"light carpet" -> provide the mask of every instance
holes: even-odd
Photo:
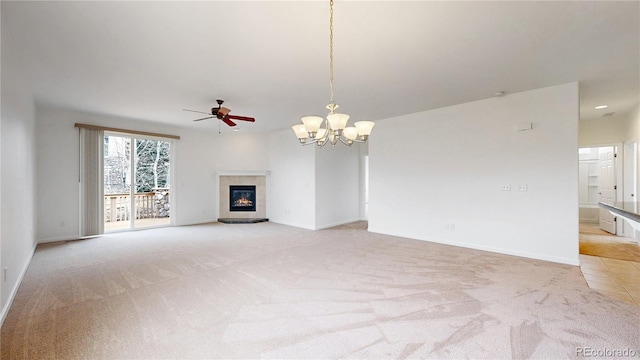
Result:
[[[640,309],[590,290],[577,267],[515,257],[366,232],[363,222],[326,230],[311,231],[270,223],[230,225],[216,224],[169,228],[114,234],[94,239],[39,246],[1,331],[2,359],[71,359],[324,358],[400,359],[413,358],[514,358],[579,358],[587,351],[639,351]]]

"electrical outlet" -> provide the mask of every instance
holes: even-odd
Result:
[[[447,230],[451,231],[455,230],[455,224],[445,224],[445,230]]]
[[[519,190],[517,191],[524,192],[528,191],[528,187],[527,184],[520,184],[518,189]]]
[[[511,185],[509,184],[503,184],[501,188],[502,191],[511,191]]]

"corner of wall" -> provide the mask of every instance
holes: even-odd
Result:
[[[14,285],[10,291],[6,301],[2,305],[0,312],[0,327],[2,326],[11,307],[20,286],[28,269],[31,262],[36,249],[37,245],[34,245],[30,255],[26,261],[20,272]]]

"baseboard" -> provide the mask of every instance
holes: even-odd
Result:
[[[75,235],[71,236],[63,236],[40,239],[36,240],[37,244],[42,244],[55,242],[66,241],[70,241],[79,240],[81,239],[78,235]]]
[[[558,257],[535,253],[526,252],[488,246],[479,246],[474,244],[452,241],[440,238],[429,237],[417,238],[409,234],[397,233],[390,233],[378,231],[371,227],[367,230],[370,232],[393,236],[403,237],[416,240],[425,241],[471,249],[506,255],[515,256],[525,258],[545,261],[563,264],[575,266],[579,266],[579,258],[574,259],[570,258]],[[576,255],[578,251],[576,248]]]
[[[18,290],[22,282],[31,262],[37,246],[37,243],[33,248],[29,257],[22,269],[14,286],[0,314],[0,327],[2,326],[15,298]]]
[[[351,220],[346,220],[322,225],[316,226],[315,230],[325,229],[329,228],[346,224],[356,222],[361,220],[357,219],[349,219]]]
[[[271,218],[270,218],[269,222],[281,225],[289,226],[303,229],[308,230],[315,230],[314,228],[307,225],[300,224],[287,222],[283,222],[276,219],[275,220]]]
[[[209,224],[217,222],[215,218],[213,219],[209,219],[197,220],[183,223],[172,225],[177,227],[181,226],[185,226],[202,225]]]

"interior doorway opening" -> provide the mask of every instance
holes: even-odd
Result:
[[[607,145],[609,146],[586,147],[579,149],[579,218],[581,223],[597,224],[603,230],[614,235],[624,230],[617,223],[616,218],[606,210],[599,207],[598,202],[613,204],[617,202],[622,188],[621,179],[622,171],[619,155],[621,154],[619,145]]]
[[[598,202],[612,204],[618,207],[628,204],[628,199],[635,199],[637,172],[637,144],[614,144],[579,148],[579,186],[580,254],[607,257],[612,257],[616,247],[626,248],[630,244],[637,248],[638,244],[636,233],[632,226],[621,218],[618,218],[602,207],[598,206]],[[619,255],[613,258],[624,260]],[[635,201],[629,204],[635,206]],[[637,252],[635,247],[632,252]]]

